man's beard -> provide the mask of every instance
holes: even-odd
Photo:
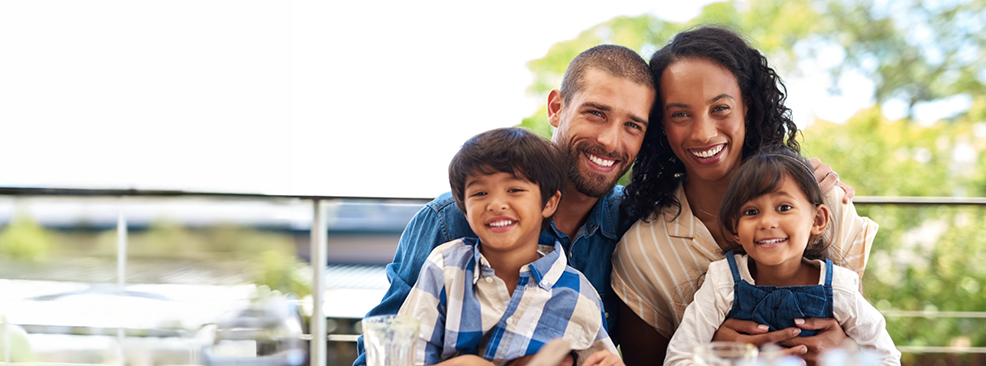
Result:
[[[566,145],[562,150],[568,160],[568,176],[574,187],[578,192],[589,197],[600,198],[606,195],[614,188],[618,181],[628,170],[630,165],[625,154],[607,152],[601,148],[591,145],[577,144],[577,146]],[[607,176],[590,171],[584,173],[580,170],[581,164],[581,160],[585,153],[589,153],[601,157],[617,160],[617,164],[624,165],[620,172],[611,178]]]

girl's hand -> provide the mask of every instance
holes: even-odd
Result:
[[[620,357],[606,350],[601,350],[592,354],[586,358],[582,365],[583,366],[625,366]]]

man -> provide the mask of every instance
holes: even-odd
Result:
[[[568,181],[551,225],[541,231],[539,242],[559,241],[568,257],[569,265],[581,271],[598,292],[606,309],[610,333],[614,334],[617,298],[612,292],[610,284],[611,255],[616,244],[631,224],[619,210],[623,188],[615,183],[631,166],[643,140],[656,91],[648,64],[635,52],[622,46],[601,45],[582,52],[570,64],[563,79],[561,89],[549,92],[547,108],[549,121],[555,129],[552,141],[566,155],[568,167]],[[391,285],[381,303],[369,312],[367,316],[397,313],[417,279],[420,268],[433,248],[443,243],[463,237],[475,237],[462,213],[456,206],[451,194],[445,193],[429,203],[412,218],[401,237],[393,263],[387,266],[387,275]],[[361,336],[357,344],[359,356],[353,365],[365,365],[366,359]]]

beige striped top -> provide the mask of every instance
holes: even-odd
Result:
[[[705,274],[711,262],[724,259],[724,254],[704,224],[693,213],[684,194],[683,186],[679,186],[675,193],[681,205],[681,212],[677,219],[672,221],[677,210],[673,206],[658,216],[652,216],[650,222],[638,221],[626,233],[617,246],[613,254],[612,285],[615,293],[643,320],[669,339],[680,323],[685,309],[704,280]],[[834,188],[826,193],[825,202],[832,215],[826,239],[835,237],[830,248],[833,262],[853,270],[861,277],[878,227],[870,218],[858,216],[852,203],[842,204],[842,198],[846,193],[840,188]]]

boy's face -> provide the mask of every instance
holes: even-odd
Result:
[[[471,175],[465,180],[464,200],[466,216],[470,226],[479,238],[485,251],[504,252],[520,250],[535,250],[543,219],[553,214],[560,198],[560,192],[556,192],[548,201],[546,205],[542,206],[539,186],[524,179],[505,172],[498,172],[493,174],[483,174]]]

